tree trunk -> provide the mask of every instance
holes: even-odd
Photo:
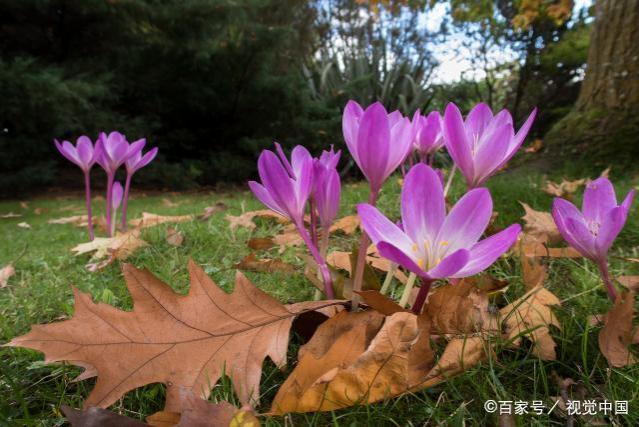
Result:
[[[636,106],[639,102],[639,0],[597,0],[595,21],[591,36],[586,73],[577,103],[577,109],[584,110],[594,107],[613,108],[626,108]]]

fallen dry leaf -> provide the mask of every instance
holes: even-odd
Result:
[[[586,179],[581,179],[569,181],[564,178],[559,184],[554,182],[555,181],[548,180],[543,190],[546,193],[552,196],[559,197],[566,197],[571,195],[577,191],[580,187],[586,184]]]
[[[524,232],[529,235],[534,236],[541,239],[541,240],[552,244],[561,242],[563,240],[555,224],[551,214],[548,212],[534,210],[527,203],[520,202],[525,211],[525,215],[521,218],[525,221]]]
[[[533,143],[523,148],[524,153],[535,153],[539,151],[543,146],[543,140],[538,138],[533,141]]]
[[[384,315],[391,315],[398,312],[409,312],[391,299],[382,294],[378,291],[374,290],[367,290],[365,291],[354,291],[361,296],[363,302],[371,308]]]
[[[176,412],[162,411],[157,412],[146,418],[148,425],[155,427],[259,427],[259,421],[249,409],[239,409],[225,401],[215,403],[199,398],[190,390],[181,389],[179,391],[183,409],[181,413]]]
[[[430,318],[433,332],[444,335],[449,334],[470,334],[478,332],[495,334],[499,332],[498,322],[497,318],[490,309],[488,295],[480,290],[473,281],[465,279],[456,284],[449,284],[438,287],[431,291],[424,307],[423,312]]]
[[[522,337],[529,339],[533,344],[532,353],[544,360],[556,360],[555,348],[556,344],[549,329],[550,324],[561,330],[560,323],[552,311],[551,307],[561,305],[559,299],[545,288],[539,286],[530,290],[520,298],[500,310],[505,330],[506,339],[512,340],[512,344],[516,347],[520,345]]]
[[[29,209],[29,207],[28,202],[23,201],[21,202],[20,203],[20,207],[23,209]]]
[[[246,271],[252,271],[266,273],[280,272],[283,273],[293,273],[297,270],[294,265],[278,259],[258,259],[255,253],[251,253],[242,259],[239,263],[235,264],[235,268]]]
[[[80,244],[71,249],[77,256],[87,253],[94,252],[92,259],[97,260],[108,257],[113,256],[117,259],[123,260],[140,248],[149,244],[140,238],[140,229],[134,229],[124,233],[118,233],[116,236],[108,238],[97,237],[92,241]]]
[[[537,237],[524,233],[518,237],[519,243],[516,247],[519,256],[522,257],[534,258],[539,257],[562,258],[579,258],[583,256],[578,251],[571,247],[547,247],[545,237]]]
[[[182,245],[184,240],[184,236],[181,232],[176,229],[172,227],[168,227],[166,233],[167,231],[166,241],[169,245],[178,247]]]
[[[89,407],[84,410],[78,410],[62,404],[60,408],[72,427],[144,427],[149,425],[142,422],[116,413],[108,410],[97,407]]]
[[[614,305],[604,318],[605,323],[599,334],[598,339],[600,350],[611,366],[616,367],[622,367],[635,364],[639,361],[630,351],[629,347],[633,342],[635,334],[633,323],[634,313],[634,293],[631,291],[618,294]]]
[[[34,209],[34,214],[36,215],[40,215],[49,211],[49,209],[48,208],[44,208],[38,207]]]
[[[301,348],[298,365],[280,388],[272,404],[271,413],[276,414],[295,412],[326,411],[347,407],[360,403],[371,403],[409,390],[408,354],[419,336],[417,317],[413,313],[399,312],[386,318],[373,311],[357,313],[341,312],[321,325],[309,343]]]
[[[468,337],[456,338],[449,341],[435,366],[427,375],[427,376],[411,386],[413,390],[418,390],[423,388],[430,387],[445,381],[469,369],[485,359],[489,350],[485,341],[482,337],[474,336]]]
[[[540,258],[536,257],[521,256],[520,258],[522,269],[522,276],[524,284],[527,290],[533,289],[538,286],[543,286],[547,277],[547,269],[541,262]]]
[[[86,226],[88,222],[88,215],[77,215],[75,216],[63,217],[55,219],[51,219],[47,221],[47,224],[72,224],[78,226]]]
[[[350,235],[356,231],[360,224],[360,220],[358,215],[350,215],[339,219],[335,221],[329,230],[331,234],[332,233],[339,231],[345,234]]]
[[[257,400],[263,360],[268,356],[280,367],[285,365],[289,331],[294,317],[303,312],[342,303],[338,301],[310,301],[285,306],[257,288],[238,271],[233,293],[226,294],[191,260],[189,266],[191,285],[187,295],[180,295],[150,273],[127,264],[122,267],[133,302],[133,311],[126,312],[105,304],[92,302],[91,296],[74,289],[76,312],[70,320],[33,326],[31,332],[15,338],[4,346],[31,348],[45,353],[45,363],[65,361],[83,367],[91,366],[99,379],[83,406],[108,407],[132,389],[153,383],[167,384],[165,411],[182,413],[183,405],[179,390],[192,390],[197,396],[208,398],[211,388],[224,372],[232,379],[234,390],[244,404]]]
[[[304,245],[304,241],[300,235],[295,225],[291,223],[284,226],[282,231],[280,233],[273,237],[273,243],[279,246],[279,252],[282,253],[288,247]]]
[[[334,251],[327,256],[326,260],[329,265],[346,271],[352,275],[351,260],[352,255],[350,252]],[[367,264],[371,265],[375,269],[387,272],[391,269],[391,262],[387,259],[374,256],[367,256],[366,258]],[[402,283],[406,283],[408,277],[401,270],[396,269],[394,273],[395,278]]]
[[[189,221],[193,220],[193,215],[171,216],[164,216],[153,214],[154,213],[142,212],[142,218],[140,218],[129,221],[129,225],[133,227],[142,229],[154,226],[165,223],[177,223]]]
[[[619,282],[619,283],[627,289],[632,291],[634,292],[638,292],[639,290],[639,276],[620,276],[615,279]]]
[[[163,198],[161,202],[161,205],[164,207],[176,207],[180,205],[180,203],[178,203],[174,202],[167,198]]]
[[[282,224],[290,222],[288,219],[270,210],[265,209],[265,210],[250,211],[238,216],[230,215],[226,215],[225,218],[229,223],[229,227],[232,231],[239,227],[243,227],[253,231],[256,227],[256,223],[252,220],[257,217],[262,218],[268,218],[275,219],[277,222]]]
[[[7,287],[8,283],[8,279],[14,275],[16,271],[15,272],[15,267],[10,263],[5,266],[1,269],[0,270],[0,288],[4,288]]]
[[[270,238],[252,238],[247,242],[247,246],[252,249],[260,251],[265,250],[267,250],[275,246],[275,242]]]
[[[25,222],[21,222],[17,224],[18,227],[26,229],[31,229],[31,225]]]
[[[218,212],[224,211],[228,209],[228,207],[225,203],[221,202],[217,202],[216,204],[204,208],[204,212],[198,217],[200,220],[204,221],[208,219]]]
[[[6,219],[13,218],[21,217],[23,215],[19,214],[16,214],[12,212],[10,212],[0,215],[0,218]]]

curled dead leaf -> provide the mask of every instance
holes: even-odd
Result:
[[[72,427],[144,427],[149,425],[142,422],[116,413],[108,410],[97,407],[89,407],[83,410],[78,410],[65,405],[61,405],[61,409],[67,419]]]
[[[266,273],[278,272],[291,274],[295,272],[296,268],[294,265],[278,259],[258,259],[255,253],[251,253],[242,259],[240,262],[235,265],[235,268],[246,271],[252,271]]]
[[[532,353],[544,360],[556,360],[555,342],[548,328],[552,325],[561,330],[561,326],[551,307],[561,305],[559,299],[545,288],[539,286],[530,290],[524,295],[512,303],[502,308],[500,312],[505,330],[505,338],[511,341],[514,346],[519,346],[523,336],[533,343]]]
[[[606,315],[604,319],[605,324],[599,333],[598,339],[600,350],[611,366],[616,367],[622,367],[635,364],[639,361],[635,355],[631,353],[630,346],[633,342],[636,332],[633,325],[634,311],[634,294],[631,290],[618,295],[614,305]]]
[[[224,211],[228,209],[228,207],[225,203],[221,202],[218,202],[211,206],[205,207],[203,212],[198,218],[203,221],[207,220],[208,219],[214,215],[215,213]]]
[[[360,220],[358,215],[350,215],[339,219],[335,221],[329,230],[331,234],[332,233],[339,231],[345,234],[350,235],[356,231],[360,224]]]
[[[634,292],[638,292],[639,290],[639,276],[620,276],[615,279],[619,282],[619,283],[627,289],[632,291]]]
[[[134,229],[127,232],[115,234],[116,236],[108,238],[97,237],[92,241],[80,244],[71,249],[76,256],[88,253],[95,252],[91,259],[98,260],[103,258],[112,257],[121,260],[125,259],[138,249],[149,244],[139,237],[141,232],[140,229]]]
[[[239,227],[243,227],[253,231],[257,227],[253,220],[255,218],[270,218],[275,220],[279,223],[284,224],[290,222],[288,219],[270,210],[265,209],[265,210],[250,211],[238,216],[230,215],[226,215],[225,218],[229,223],[229,227],[232,231]]]
[[[248,241],[247,246],[252,249],[260,251],[265,250],[267,250],[275,246],[275,242],[270,238],[253,238]]]
[[[555,224],[551,214],[549,212],[533,210],[527,203],[520,202],[525,211],[525,215],[521,218],[524,220],[525,224],[523,229],[525,233],[552,244],[561,242],[562,238]]]
[[[140,218],[129,221],[129,226],[141,229],[155,226],[160,224],[167,223],[177,223],[190,221],[194,220],[192,215],[170,216],[162,216],[147,212],[142,212],[142,218]]]
[[[490,309],[488,295],[480,290],[472,280],[463,279],[457,284],[449,284],[438,287],[431,292],[424,307],[423,312],[431,319],[433,332],[446,335],[470,334],[478,332],[492,334],[496,334],[499,330],[497,318]]]
[[[547,181],[543,191],[548,194],[552,196],[559,197],[565,197],[570,196],[578,190],[582,186],[586,184],[586,179],[580,179],[569,181],[564,178],[559,184],[555,182],[550,180]]]
[[[328,255],[326,260],[329,265],[346,271],[350,274],[352,274],[352,261],[351,263],[352,253],[340,251],[333,251]],[[367,264],[378,270],[386,272],[390,271],[392,263],[389,260],[375,256],[367,256],[366,258]],[[402,283],[406,283],[408,277],[400,270],[395,268],[394,277]]]
[[[178,247],[182,245],[184,240],[184,236],[181,232],[176,229],[172,227],[168,227],[166,233],[167,233],[166,240],[166,241],[169,245]]]
[[[31,225],[26,222],[21,222],[17,224],[18,227],[26,229],[31,229]]]

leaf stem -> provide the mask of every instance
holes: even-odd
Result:
[[[132,174],[127,173],[122,204],[121,217],[121,225],[122,231],[127,231],[127,213],[129,193],[130,186],[132,178]]]
[[[87,214],[87,226],[89,238],[90,241],[93,241],[95,237],[94,233],[92,215],[91,197],[90,176],[90,171],[84,171],[85,191],[85,199]]]
[[[318,249],[312,241],[305,227],[304,226],[303,219],[296,223],[296,226],[300,235],[305,242],[314,259],[315,260],[322,275],[325,288],[325,292],[328,299],[335,299],[332,280],[327,264],[320,254]]]

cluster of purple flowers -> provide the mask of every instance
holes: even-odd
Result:
[[[418,110],[411,119],[396,111],[390,113],[378,102],[364,108],[350,100],[344,109],[342,125],[344,140],[353,159],[368,181],[370,188],[368,203],[359,204],[357,208],[363,230],[352,290],[361,290],[366,250],[372,239],[380,255],[405,268],[422,279],[422,285],[413,306],[415,312],[420,312],[432,282],[439,279],[457,279],[477,274],[491,265],[515,243],[521,230],[517,223],[502,231],[480,240],[489,223],[493,208],[491,194],[482,185],[509,161],[522,144],[533,123],[536,113],[536,108],[516,132],[511,114],[505,109],[494,115],[487,105],[480,103],[472,109],[465,119],[455,104],[449,104],[443,116],[435,111],[423,116]],[[317,160],[301,145],[293,149],[290,163],[276,143],[276,153],[266,150],[259,156],[258,169],[262,183],[251,182],[250,187],[258,198],[271,209],[289,218],[294,222],[323,274],[327,297],[333,296],[331,277],[325,262],[326,242],[318,249],[315,218],[319,216],[324,238],[338,210],[340,194],[339,176],[336,169],[340,153],[324,152]],[[634,192],[618,207],[612,185],[606,178],[600,178],[589,185],[585,193],[583,213],[565,200],[555,199],[553,214],[558,228],[566,240],[586,257],[596,261],[613,300],[616,294],[608,273],[606,259],[608,250],[625,222]],[[382,185],[397,168],[407,163],[411,168],[405,175],[401,196],[401,223],[394,223],[382,214],[375,206]],[[444,146],[454,163],[449,180],[458,168],[463,176],[468,190],[447,214],[442,173],[432,168],[434,154]],[[310,205],[310,235],[303,220]]]
[[[61,144],[58,140],[54,141],[57,148],[63,156],[81,168],[84,174],[87,216],[88,216],[88,231],[90,240],[94,239],[91,203],[90,174],[91,169],[96,162],[104,169],[107,175],[106,208],[106,221],[107,235],[111,236],[115,230],[115,214],[118,208],[122,203],[122,229],[126,229],[126,212],[131,180],[134,173],[150,163],[155,157],[158,150],[156,146],[143,155],[142,151],[146,143],[146,139],[141,139],[129,144],[125,136],[119,132],[115,131],[108,134],[101,132],[94,145],[89,137],[81,136],[77,139],[76,146],[65,140]],[[115,176],[118,168],[124,164],[126,168],[127,174],[124,189],[120,183],[115,181]]]

